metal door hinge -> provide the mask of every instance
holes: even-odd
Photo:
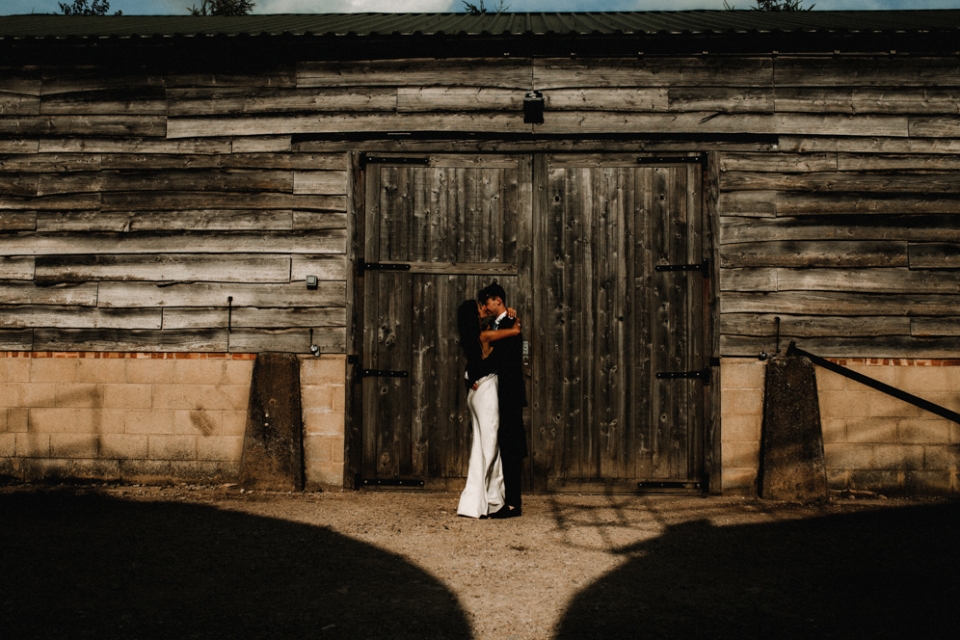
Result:
[[[691,271],[698,271],[704,274],[708,272],[709,263],[707,259],[704,259],[701,263],[687,264],[658,265],[654,267],[656,272],[675,272],[680,271],[684,272]]]
[[[358,268],[361,273],[368,271],[408,271],[412,268],[410,264],[396,263],[363,262],[362,260],[358,262]]]
[[[656,373],[656,379],[699,379],[705,384],[709,385],[711,380],[711,370],[708,366],[700,370],[688,371],[664,371]]]
[[[428,165],[431,159],[427,156],[413,157],[396,157],[369,155],[363,152],[360,156],[360,164],[362,168],[371,163],[382,164],[417,165]]]

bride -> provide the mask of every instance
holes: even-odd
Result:
[[[509,329],[481,331],[481,306],[474,300],[467,300],[460,305],[458,312],[458,326],[461,346],[467,359],[465,381],[468,387],[467,403],[471,414],[472,432],[472,444],[466,485],[461,495],[457,511],[458,515],[477,518],[492,516],[504,507],[504,483],[497,439],[499,424],[499,410],[496,366],[492,342],[520,334],[520,319]]]

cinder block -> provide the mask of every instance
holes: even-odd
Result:
[[[762,415],[740,416],[736,416],[723,417],[721,424],[721,442],[760,442],[762,427]]]
[[[49,457],[50,451],[50,439],[49,434],[43,433],[18,433],[16,436],[16,455],[21,457],[34,458],[44,458]]]
[[[192,436],[158,435],[150,435],[148,443],[148,455],[150,459],[157,460],[179,461],[186,460],[197,460],[197,438]]]
[[[133,384],[174,384],[176,376],[176,361],[151,358],[132,358],[125,359],[126,367],[126,382]]]
[[[224,376],[224,360],[216,359],[184,359],[175,361],[175,373],[174,384],[191,385],[220,385]]]
[[[173,434],[173,412],[158,410],[129,410],[124,412],[124,432],[130,434],[157,435]]]
[[[161,484],[170,482],[172,476],[171,467],[171,461],[142,459],[133,460],[125,459],[118,460],[121,478],[126,482],[134,482],[146,484],[156,483]]]
[[[80,383],[109,384],[122,384],[126,382],[126,359],[114,358],[83,358],[77,360],[76,380]]]
[[[843,419],[847,425],[846,441],[852,443],[875,444],[895,444],[899,442],[899,431],[898,427],[899,419],[891,418],[851,417]]]
[[[758,361],[745,361],[741,359],[734,359],[726,358],[721,360],[720,377],[720,382],[722,390],[733,389],[763,389],[765,377],[765,364]]]
[[[117,409],[77,409],[77,433],[116,434],[121,434],[125,432],[125,411]]]
[[[863,375],[890,385],[896,386],[897,383],[898,371],[902,367],[895,365],[851,365],[848,368]],[[863,388],[862,384],[853,380],[847,379],[846,383],[848,389],[854,389]]]
[[[229,436],[243,436],[245,433],[248,415],[246,411],[225,411],[221,412],[222,422],[222,431],[220,435]]]
[[[952,391],[956,393],[960,388],[960,367],[920,366],[896,366],[897,380],[896,386],[906,391],[923,396],[924,392],[937,391]]]
[[[78,418],[77,409],[69,408],[51,408],[49,409],[30,409],[28,413],[28,431],[32,433],[77,433]]]
[[[723,442],[721,446],[722,463],[723,468],[750,468],[759,469],[760,451],[760,446],[759,442],[755,443],[733,442]]]
[[[331,406],[334,411],[345,412],[345,385],[331,385],[332,404]]]
[[[88,383],[56,383],[57,406],[63,408],[98,408],[103,406],[103,396],[102,387],[96,384]]]
[[[960,389],[950,391],[924,391],[920,390],[915,394],[925,399],[956,412],[960,412]],[[921,410],[920,415],[928,415]]]
[[[849,479],[849,472],[846,470],[833,470],[827,469],[827,485],[829,490],[838,491],[846,490],[850,488]]]
[[[221,385],[215,389],[221,403],[218,408],[228,411],[247,411],[249,406],[250,394],[250,390],[249,385]]]
[[[0,433],[0,458],[14,457],[16,454],[16,442],[17,434],[13,433]]]
[[[343,483],[344,465],[320,460],[305,460],[305,486],[310,487],[327,486],[342,487]]]
[[[724,417],[738,415],[749,415],[762,416],[763,410],[763,393],[758,390],[748,390],[735,389],[731,390],[723,390],[721,394],[721,416]]]
[[[210,461],[231,462],[239,465],[242,453],[243,445],[243,437],[237,437],[235,436],[227,437],[217,436],[219,437],[197,438],[197,459],[203,461]]]
[[[318,409],[309,409],[303,411],[304,432],[308,435],[313,436],[344,436],[345,414],[341,412],[329,411]]]
[[[893,397],[880,392],[872,391],[869,395],[868,411],[865,415],[873,416],[896,417],[915,417],[920,415],[921,409],[913,405]]]
[[[959,489],[956,471],[911,471],[906,474],[905,485],[910,494],[927,496],[934,495],[939,495],[955,497]]]
[[[23,383],[20,390],[21,406],[28,408],[49,408],[56,407],[57,398],[56,391],[57,383]]]
[[[235,480],[235,476],[227,477],[224,473],[224,463],[213,461],[203,461],[192,460],[188,461],[171,461],[169,467],[170,477],[180,482],[205,483],[217,483]]]
[[[76,459],[93,459],[99,457],[100,445],[99,436],[87,434],[75,434],[53,433],[50,436],[50,448],[51,456],[55,458]]]
[[[872,468],[894,470],[922,470],[924,459],[924,447],[916,445],[875,445],[874,450],[874,464]]]
[[[824,442],[845,442],[847,438],[847,419],[837,418],[827,418],[821,420],[822,437]]]
[[[344,384],[346,379],[346,358],[342,355],[325,355],[317,358],[301,361],[301,385]]]
[[[153,385],[145,384],[104,384],[103,388],[103,407],[113,409],[150,409],[152,405],[152,397]]]
[[[827,391],[842,391],[847,389],[847,379],[845,377],[820,367],[816,367],[815,372],[817,383],[818,392]]]
[[[949,422],[943,419],[931,419],[917,418],[899,420],[899,442],[906,444],[949,444],[950,440]]]
[[[837,470],[870,469],[874,468],[874,445],[824,443],[825,464],[826,470]]]
[[[29,381],[30,369],[30,359],[26,358],[18,358],[0,357],[0,382],[5,383],[24,383]]]
[[[310,385],[308,386],[301,386],[301,401],[303,409],[326,410],[333,410],[333,385]]]
[[[166,410],[189,410],[202,408],[203,390],[194,385],[161,384],[152,386],[152,406],[157,409]]]
[[[211,437],[220,435],[222,431],[223,412],[219,411],[195,410],[178,410],[173,412],[174,416],[174,435],[185,435]]]
[[[149,455],[148,442],[148,436],[142,435],[114,434],[106,434],[100,437],[100,457],[106,459],[115,459],[128,460],[147,459]]]
[[[74,358],[31,358],[29,381],[35,383],[71,383],[76,382],[77,366],[78,360]]]
[[[249,390],[252,380],[253,364],[254,360],[225,360],[222,384],[231,385],[246,386]]]
[[[29,410],[22,408],[11,408],[6,410],[6,431],[10,433],[25,433],[29,431]]]
[[[0,383],[0,407],[22,407],[20,390],[21,386],[19,383]]]
[[[52,459],[33,459],[24,461],[24,475],[26,481],[51,481],[59,479],[70,480],[98,480],[105,481],[116,480],[120,478],[120,466],[117,460],[50,458]]]
[[[724,495],[757,495],[757,469],[751,468],[724,468],[721,475],[721,490]]]
[[[864,490],[885,493],[900,493],[904,492],[906,472],[898,470],[859,469],[849,471],[849,488],[855,490]]]
[[[954,446],[944,445],[946,446],[924,446],[924,461],[923,468],[927,471],[956,471],[960,466],[960,454]]]

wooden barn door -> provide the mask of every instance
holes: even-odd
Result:
[[[701,221],[701,165],[685,159],[664,159],[652,164],[639,163],[636,156],[548,156],[537,169],[549,185],[537,205],[537,266],[538,347],[535,373],[539,428],[533,429],[533,450],[538,484],[549,490],[588,488],[636,489],[638,483],[691,485],[700,480],[703,454],[703,380],[695,377],[706,365],[703,350],[703,289]]]
[[[457,340],[456,311],[462,300],[475,298],[477,291],[496,278],[508,292],[509,304],[530,308],[531,214],[531,161],[528,156],[466,155],[366,156],[363,291],[363,372],[362,473],[364,485],[392,485],[457,486],[466,475],[470,438],[470,424],[462,375],[464,362]]]

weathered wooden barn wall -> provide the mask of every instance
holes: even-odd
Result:
[[[743,357],[775,349],[778,316],[781,348],[791,339],[818,355],[841,357],[951,358],[960,350],[960,179],[960,62],[957,58],[882,53],[854,55],[644,55],[628,58],[501,58],[290,63],[264,73],[115,72],[96,68],[0,69],[0,346],[10,351],[307,351],[311,337],[324,353],[352,353],[358,344],[351,261],[361,256],[353,224],[362,194],[362,152],[495,152],[533,155],[562,152],[665,154],[707,153],[703,189],[705,255],[711,258],[706,291],[705,357]],[[703,471],[718,480],[722,455],[717,386],[708,390]],[[522,99],[530,89],[544,92],[544,124],[523,124]],[[545,334],[530,332],[534,352],[558,348]],[[583,466],[601,469],[617,464],[615,446],[610,461],[592,459]],[[531,323],[548,321],[550,309],[532,309]],[[548,371],[533,369],[531,384],[547,384]],[[531,429],[543,429],[543,416],[533,404]],[[305,276],[318,275],[319,289],[307,290]],[[605,456],[596,441],[577,445]],[[931,464],[956,468],[956,458]],[[943,447],[955,436],[944,428]]]
[[[276,82],[276,78],[112,76],[109,69],[4,70],[0,75],[0,213],[2,266],[0,347],[12,350],[225,351],[309,351],[310,333],[323,352],[343,352],[345,331],[346,172],[343,154],[325,155],[294,152],[287,137],[167,140],[167,113],[188,102],[180,96],[212,84],[240,86]],[[319,277],[319,288],[309,291],[304,284],[307,274]]]

